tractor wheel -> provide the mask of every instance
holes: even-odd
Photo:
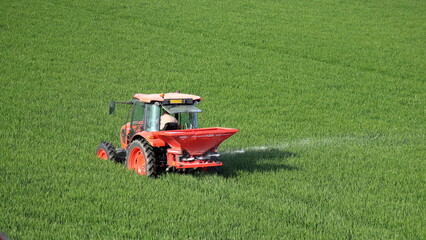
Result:
[[[96,156],[104,160],[109,160],[116,161],[117,157],[117,154],[114,147],[111,143],[107,142],[103,142],[99,144],[96,150]]]
[[[211,174],[218,175],[222,175],[223,171],[223,170],[222,166],[215,166],[217,167],[212,167],[208,170]]]
[[[126,162],[127,168],[131,170],[135,170],[139,175],[146,175],[153,178],[157,176],[157,169],[155,155],[152,146],[147,142],[143,140],[134,140],[129,146],[127,152]]]
[[[116,148],[117,159],[116,157],[116,162],[120,163],[121,164],[125,163],[126,159],[126,150],[122,148],[118,148],[117,150]]]
[[[220,166],[217,166],[213,167],[205,167],[201,168],[201,172],[208,174],[215,175],[221,175],[222,171],[222,168]]]
[[[205,173],[206,172],[209,174],[217,175],[221,175],[222,173],[222,166],[217,166],[213,167],[209,167],[205,169]],[[217,160],[218,162],[218,158],[216,157],[211,157],[211,160],[216,162]]]

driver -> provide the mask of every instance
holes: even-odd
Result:
[[[178,123],[177,119],[175,117],[171,115],[166,111],[164,111],[163,114],[160,119],[160,129],[163,129],[166,123]]]

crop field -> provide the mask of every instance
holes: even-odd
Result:
[[[349,1],[323,0],[253,1],[125,0],[121,1],[1,0],[0,9],[0,231],[13,239],[426,239],[426,0],[389,1]],[[222,174],[165,174],[156,179],[149,179],[128,170],[122,165],[96,159],[95,147],[104,140],[119,146],[119,129],[126,120],[128,107],[119,105],[114,116],[108,115],[108,101],[129,101],[135,93],[173,92],[177,90],[202,96],[200,127],[227,127],[240,129],[238,133],[224,142],[219,149],[224,166]]]

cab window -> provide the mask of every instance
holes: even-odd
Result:
[[[146,115],[147,113],[146,120],[146,131],[152,132],[157,131],[159,131],[160,121],[160,106],[156,104],[146,104]]]
[[[137,102],[133,104],[132,115],[132,122],[131,120],[132,129],[137,130],[143,130],[144,113],[144,109],[145,105],[143,102]]]
[[[179,113],[177,117],[179,124],[181,129],[193,129],[198,128],[198,124],[197,117],[196,113]]]

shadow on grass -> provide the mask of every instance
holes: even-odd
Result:
[[[239,173],[246,172],[250,173],[259,172],[274,172],[282,170],[288,171],[299,170],[299,168],[290,165],[285,162],[290,158],[299,156],[297,154],[279,149],[270,149],[243,150],[232,152],[226,152],[222,153],[218,160],[223,162],[223,166],[220,168],[214,168],[212,167],[205,171],[198,169],[194,171],[187,171],[169,172],[165,174],[189,174],[196,177],[203,177],[212,174],[226,178],[230,178],[237,177]]]
[[[223,161],[223,164],[220,175],[224,177],[236,177],[239,172],[273,172],[281,170],[291,171],[299,169],[286,163],[288,158],[297,157],[297,154],[279,149],[260,149],[258,150],[248,150],[239,152],[225,153],[221,154],[220,160]]]

